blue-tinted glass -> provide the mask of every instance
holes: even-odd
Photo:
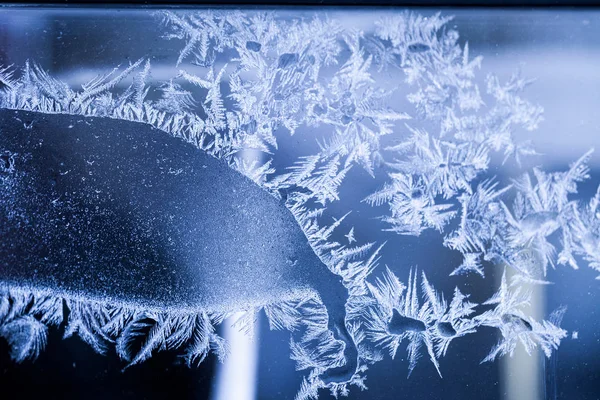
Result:
[[[174,9],[10,7],[0,9],[0,337],[0,392],[28,397],[87,398],[327,399],[337,395],[355,399],[597,399],[600,395],[600,322],[598,317],[600,253],[600,157],[592,150],[600,144],[600,12],[567,10],[312,8],[218,8]]]

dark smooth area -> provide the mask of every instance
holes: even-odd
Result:
[[[318,287],[334,277],[315,254],[293,216],[283,203],[225,164],[182,140],[144,124],[108,119],[2,110],[0,114],[0,155],[4,163],[0,167],[0,276],[4,281],[94,298],[132,302],[161,307],[209,307],[212,311],[265,303],[292,296],[295,291]]]

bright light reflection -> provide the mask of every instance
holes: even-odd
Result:
[[[231,325],[244,313],[236,313],[223,322],[224,330],[223,335],[230,346],[230,352],[224,363],[219,364],[217,374],[217,385],[212,397],[213,400],[254,400],[256,395],[256,384],[258,361],[258,323],[255,323],[252,336],[242,332],[236,327]]]

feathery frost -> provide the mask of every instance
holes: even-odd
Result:
[[[76,89],[56,79],[32,61],[20,68],[0,65],[0,108],[104,117],[145,123],[194,144],[198,149],[223,160],[285,203],[301,226],[312,248],[333,274],[340,275],[348,291],[345,324],[351,340],[341,340],[328,328],[328,311],[315,293],[246,310],[235,326],[250,333],[258,312],[265,312],[271,329],[290,330],[291,356],[299,370],[308,370],[296,399],[317,399],[321,389],[329,389],[334,396],[347,395],[351,384],[364,391],[367,367],[387,356],[395,357],[401,344],[406,343],[409,376],[424,355],[441,377],[440,361],[454,342],[484,326],[498,329],[503,337],[483,361],[511,354],[520,342],[528,353],[539,346],[548,357],[567,334],[559,325],[563,309],[547,320],[536,321],[524,312],[530,296],[521,283],[546,284],[548,266],[563,264],[578,268],[582,261],[600,272],[600,189],[586,204],[571,200],[579,183],[589,178],[590,150],[563,172],[546,172],[538,167],[507,184],[481,178],[494,162],[521,164],[522,158],[538,154],[530,142],[516,142],[515,132],[536,130],[543,119],[542,108],[523,99],[522,92],[532,82],[515,73],[506,83],[491,74],[481,90],[475,80],[483,58],[470,56],[468,43],[460,43],[458,32],[447,25],[451,17],[396,12],[376,22],[370,31],[358,32],[328,18],[287,18],[271,12],[208,10],[192,12],[160,11],[165,36],[177,49],[177,75],[163,82],[152,81],[150,60],[141,59],[98,76]],[[140,363],[159,351],[178,350],[189,366],[202,362],[212,350],[220,360],[227,356],[228,346],[215,329],[229,315],[205,310],[153,310],[14,287],[0,287],[0,335],[10,343],[12,358],[18,362],[37,357],[45,346],[48,329],[58,329],[64,321],[64,337],[78,336],[100,354],[113,347],[128,367]],[[385,231],[416,236],[429,229],[438,231],[443,245],[462,254],[462,264],[453,266],[452,276],[474,273],[485,278],[485,269],[494,264],[515,269],[510,286],[504,274],[498,292],[483,304],[493,309],[479,313],[467,294],[456,288],[448,300],[414,267],[403,283],[390,268],[377,270],[385,245],[365,241],[344,216],[332,220],[328,206],[337,201],[349,175],[358,170],[386,180],[382,188],[364,197],[364,203],[389,211],[381,217]],[[281,135],[302,135],[316,141],[317,153],[298,156],[286,169],[277,170]],[[357,365],[342,382],[327,381],[327,371],[347,364],[344,353],[348,345],[357,346]],[[402,77],[392,85],[375,79],[391,69]],[[243,157],[244,150],[258,151],[263,156],[251,161]],[[9,161],[0,164],[0,169],[12,167]]]

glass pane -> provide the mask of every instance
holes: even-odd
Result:
[[[341,395],[353,399],[598,399],[600,324],[597,313],[600,260],[600,159],[593,151],[600,141],[600,14],[596,10],[303,8],[82,8],[9,7],[0,9],[0,283],[0,390],[28,397],[87,398],[325,399]]]

